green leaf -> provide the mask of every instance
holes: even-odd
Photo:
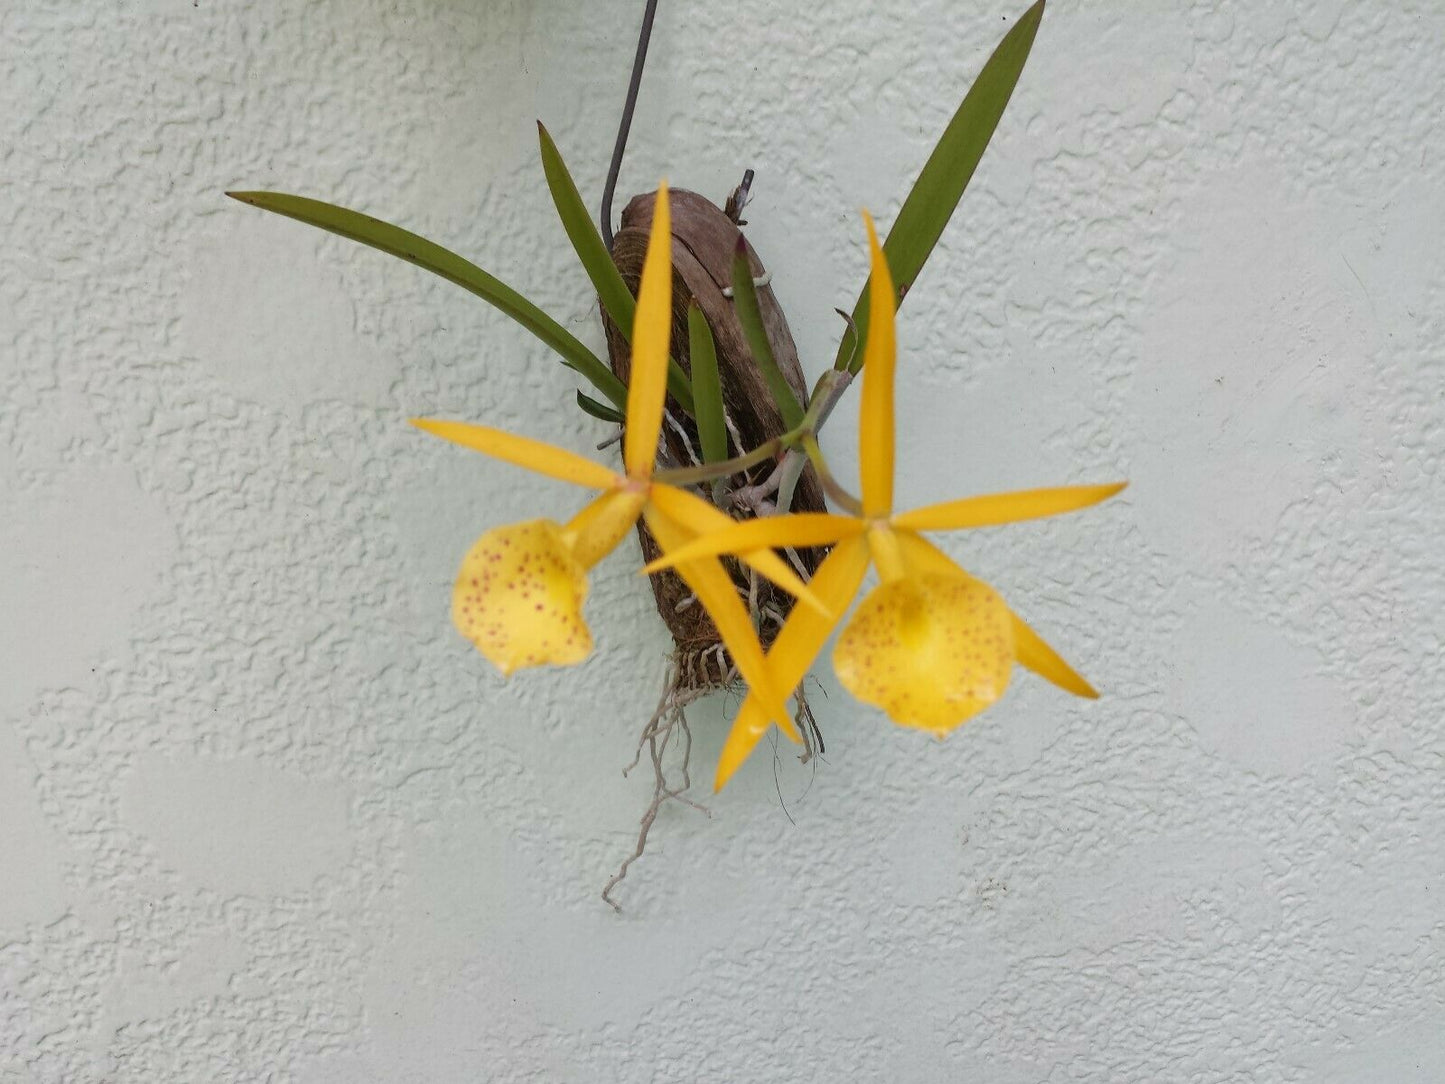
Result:
[[[551,196],[568,237],[605,310],[627,340],[631,341],[636,302],[615,264],[589,213],[557,147],[544,125],[538,120],[539,140],[544,171]],[[693,406],[688,378],[677,361],[669,358],[668,391],[687,413],[692,414]]]
[[[599,401],[587,395],[578,389],[576,393],[577,404],[584,413],[604,421],[621,425],[625,424],[625,415],[608,404]]]
[[[883,245],[901,302],[914,283],[961,198],[995,130],[1025,64],[1043,13],[1046,0],[1038,0],[1012,27],[990,57],[948,125],[910,191]],[[834,366],[856,372],[862,367],[862,352],[856,344],[866,338],[868,318],[868,289],[866,284],[853,311],[853,325],[844,333]]]
[[[636,302],[610,255],[555,144],[545,126],[537,121],[542,162],[548,187],[559,216],[576,253],[595,289],[604,309],[630,343]]]
[[[715,342],[705,316],[697,304],[691,303],[688,312],[692,387],[696,420],[704,463],[720,462],[728,457],[727,437],[724,415],[724,408],[717,362]]]
[[[528,329],[561,357],[563,363],[582,375],[619,408],[626,408],[626,386],[583,344],[530,301],[482,269],[446,249],[404,229],[354,211],[309,198],[273,192],[227,192],[228,196],[241,202],[297,220],[392,254],[442,277],[485,299]]]
[[[733,261],[731,280],[735,307],[753,355],[765,379],[783,418],[786,430],[796,429],[803,419],[803,410],[791,388],[787,383],[777,364],[769,342],[760,311],[745,240],[740,236]]]

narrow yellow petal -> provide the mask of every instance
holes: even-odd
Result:
[[[564,449],[488,427],[427,419],[412,419],[412,424],[429,433],[465,447],[557,479],[593,489],[606,489],[618,482],[618,475],[613,470]]]
[[[800,683],[841,616],[846,611],[858,589],[868,566],[868,548],[857,536],[839,542],[820,565],[811,582],[812,587],[833,617],[824,617],[811,610],[794,609],[769,650],[768,659],[778,684],[791,691]]]
[[[615,489],[604,493],[592,501],[567,524],[563,531],[564,540],[577,560],[584,568],[589,569],[613,550],[633,527],[639,517],[646,498],[645,494],[637,490]]]
[[[655,483],[651,488],[652,500],[664,513],[683,525],[694,535],[708,535],[731,529],[737,522],[703,499],[682,489]],[[766,545],[816,545],[836,541],[838,534],[826,532],[829,536],[821,542],[769,543],[761,547],[743,550],[738,555],[741,561],[824,616],[830,616],[810,588],[785,561]],[[677,563],[665,555],[643,569],[648,575]],[[836,517],[830,517],[841,521],[845,533],[860,530],[857,521]],[[768,522],[787,517],[764,517],[750,522]]]
[[[672,318],[672,246],[668,190],[665,181],[659,188],[654,210],[652,226],[640,284],[631,342],[631,359],[624,439],[624,463],[628,474],[634,478],[650,477],[655,460],[665,398]]]
[[[767,658],[779,687],[791,690],[799,685],[836,623],[836,618],[827,619],[810,610],[795,608],[774,642]],[[868,549],[860,538],[853,536],[838,543],[820,565],[810,585],[826,607],[840,616],[847,608],[862,581],[868,562]],[[722,751],[715,780],[715,790],[720,790],[751,752],[767,729],[768,719],[759,702],[749,694],[741,707]]]
[[[1123,490],[1128,483],[1044,488],[972,497],[932,505],[895,515],[892,521],[895,526],[915,530],[943,530],[985,527],[1067,513],[1099,503]]]
[[[1098,696],[1097,691],[1080,675],[1048,644],[1016,614],[1011,614],[1012,619],[1017,661],[1040,676],[1061,688],[1077,696],[1095,700]]]
[[[729,732],[721,751],[715,775],[714,792],[720,792],[751,753],[769,726],[766,714],[752,698],[745,701]]]
[[[699,536],[677,550],[666,553],[644,568],[649,573],[661,571],[686,560],[724,554],[745,554],[755,550],[793,546],[804,547],[830,544],[862,533],[865,525],[857,518],[821,513],[791,513],[736,521],[696,497],[697,502],[717,514],[718,521],[700,518],[687,522]],[[654,486],[654,500],[660,487]],[[664,510],[670,515],[674,512],[670,507]]]
[[[868,528],[866,535],[871,559],[879,574],[880,580],[885,584],[892,583],[906,577],[908,570],[898,539],[899,533],[888,526],[873,526]]]
[[[731,578],[715,556],[682,563],[676,570],[706,609],[734,663],[753,693],[757,695],[768,718],[790,722],[783,698],[767,664],[756,631]],[[650,505],[643,510],[647,524],[663,548],[677,548],[687,541],[690,531]]]
[[[585,569],[573,556],[558,524],[549,520],[536,520],[496,528],[481,536],[464,558],[453,592],[453,621],[460,632],[506,675],[521,667],[549,664],[568,665],[581,661],[592,651],[592,641],[581,611],[588,589]]]
[[[1015,656],[1011,615],[1002,598],[990,586],[965,574],[910,577],[879,586],[863,601],[838,639],[834,653],[835,668],[841,683],[857,698],[881,708],[899,725],[923,729],[941,736],[995,702],[1007,688]]]
[[[943,576],[966,575],[963,569],[949,556],[921,535],[909,530],[893,529],[891,533],[902,556],[908,575],[915,577],[926,575],[939,575]]]
[[[863,368],[863,385],[860,407],[859,449],[864,513],[868,517],[885,516],[891,512],[894,476],[894,393],[896,350],[895,313],[896,308],[894,284],[871,217],[865,210],[864,216],[869,238],[871,258],[869,321]]]
[[[1067,691],[1083,697],[1094,698],[1098,695],[1089,683],[1078,674],[1016,614],[1011,612],[1016,656],[1019,663]],[[895,535],[911,575],[918,576],[935,575],[950,576],[964,573],[954,561],[925,538],[911,531],[896,530]]]

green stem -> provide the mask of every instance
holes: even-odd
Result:
[[[862,502],[839,484],[829,471],[816,438],[811,435],[807,435],[802,438],[802,446],[811,461],[828,496],[848,512],[856,516],[863,516]]]
[[[847,370],[829,370],[820,377],[815,386],[803,422],[802,431],[815,437],[854,378]],[[779,513],[786,513],[791,507],[796,487],[808,457],[798,444],[789,448],[782,461],[782,473],[775,507]]]
[[[812,394],[804,421],[810,433],[816,435],[831,414],[834,408],[854,378],[854,374],[845,370],[828,370],[819,379]]]
[[[688,468],[675,468],[656,472],[653,478],[657,481],[679,486],[692,485],[727,477],[747,469],[777,455],[795,438],[792,433],[768,441],[748,453],[725,461]]]

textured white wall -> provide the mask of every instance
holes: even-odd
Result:
[[[900,500],[1127,475],[1124,498],[1060,521],[950,537],[949,550],[1000,588],[1106,691],[1089,705],[1022,675],[1004,703],[942,744],[896,729],[837,693],[818,700],[830,752],[816,772],[762,751],[704,816],[670,807],[613,915],[596,892],[631,844],[650,783],[619,775],[662,676],[667,639],[628,550],[601,566],[590,611],[602,649],[586,667],[501,681],[448,628],[448,586],[459,555],[485,526],[575,507],[576,494],[421,437],[403,424],[415,412],[470,417],[586,449],[605,430],[575,415],[570,375],[495,311],[401,263],[223,200],[224,187],[274,187],[331,198],[411,225],[514,281],[600,349],[594,309],[541,185],[532,119],[546,119],[589,195],[599,191],[640,2],[442,0],[2,0],[0,26],[0,1080],[29,1081],[899,1080],[1424,1082],[1445,1079],[1445,753],[1441,709],[1445,288],[1445,7],[1435,3],[1056,5],[963,209],[902,313]],[[750,234],[771,267],[810,374],[826,364],[865,265],[859,205],[887,220],[982,58],[1025,4],[844,0],[803,15],[761,0],[664,2],[622,195],[669,178],[721,198],[749,164],[759,170]],[[693,714],[705,779],[724,733],[723,704]],[[828,441],[851,473],[852,400]]]

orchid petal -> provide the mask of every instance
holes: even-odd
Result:
[[[614,549],[634,526],[647,497],[637,490],[615,489],[604,493],[592,501],[567,524],[563,531],[563,537],[576,559],[584,568],[589,569]]]
[[[891,512],[894,480],[894,392],[896,355],[895,292],[886,258],[880,246],[871,216],[865,210],[864,217],[869,237],[872,270],[870,279],[869,326],[865,345],[859,427],[859,454],[864,515],[869,517],[886,516]]]
[[[862,603],[840,635],[834,653],[835,670],[843,686],[857,698],[882,708],[897,724],[923,729],[941,736],[996,701],[1007,688],[1014,659],[1013,627],[1009,610],[1000,596],[988,585],[965,574],[911,576],[876,588]]]
[[[616,472],[593,461],[550,444],[514,435],[497,429],[464,423],[426,419],[411,419],[413,425],[440,438],[553,478],[592,489],[608,489],[618,482]]]
[[[926,575],[950,576],[967,574],[952,558],[923,536],[909,530],[895,529],[890,532],[895,540],[908,574],[915,577]]]
[[[795,689],[802,680],[836,623],[836,618],[826,619],[811,610],[795,608],[777,637],[767,657],[775,680],[781,688]],[[819,566],[810,585],[824,605],[837,614],[844,612],[861,583],[868,564],[868,549],[861,539],[855,536],[839,542]],[[744,700],[721,753],[714,787],[719,792],[751,752],[767,729],[769,721],[759,702],[751,695]]]
[[[895,515],[892,520],[893,526],[914,530],[947,530],[986,527],[1072,512],[1104,501],[1124,489],[1127,483],[1044,488],[978,496],[935,504]]]
[[[783,698],[779,693],[751,620],[730,577],[716,558],[709,557],[686,562],[677,567],[677,571],[706,609],[734,663],[770,718],[789,721]],[[646,522],[659,544],[666,548],[678,548],[689,540],[691,531],[649,504],[643,511]]]
[[[681,549],[686,550],[716,534],[731,530],[738,523],[719,509],[693,494],[679,488],[655,483],[651,490],[651,500],[662,512],[689,529],[692,535],[698,536]],[[738,552],[739,559],[799,600],[819,611],[824,616],[832,616],[822,606],[816,596],[792,568],[767,546],[795,544],[766,542]],[[704,549],[695,554],[679,558],[667,553],[643,569],[645,573],[651,573],[675,566],[678,562],[708,555]],[[789,517],[764,517],[744,523],[769,523]]]
[[[1097,698],[1098,694],[1086,680],[1075,671],[1015,613],[1011,613],[1017,662],[1065,690],[1081,697]],[[962,575],[962,570],[953,560],[925,538],[910,531],[899,530],[894,532],[911,573],[915,575]]]
[[[889,584],[907,578],[908,570],[899,541],[899,533],[888,526],[874,525],[868,527],[866,536],[872,562],[883,584]]]
[[[795,546],[807,547],[829,544],[861,534],[865,528],[863,522],[855,518],[823,513],[792,513],[735,521],[711,506],[706,506],[721,519],[715,526],[699,529],[699,536],[680,549],[665,553],[645,567],[644,572],[653,573],[672,567],[681,561],[724,554],[744,554],[750,551]],[[699,505],[707,503],[697,498]]]
[[[588,589],[585,569],[569,548],[557,523],[541,519],[495,528],[481,536],[464,558],[453,592],[453,621],[460,632],[506,676],[518,668],[548,664],[571,665],[583,660],[592,650],[592,639],[581,612]]]
[[[1092,699],[1098,699],[1098,692],[1080,675],[1048,644],[1016,614],[1011,614],[1017,660],[1022,665],[1059,687],[1077,696]]]
[[[672,312],[672,246],[668,190],[665,181],[658,190],[649,240],[640,284],[631,340],[631,360],[624,440],[624,463],[628,474],[635,478],[651,477],[655,459],[666,394]]]

